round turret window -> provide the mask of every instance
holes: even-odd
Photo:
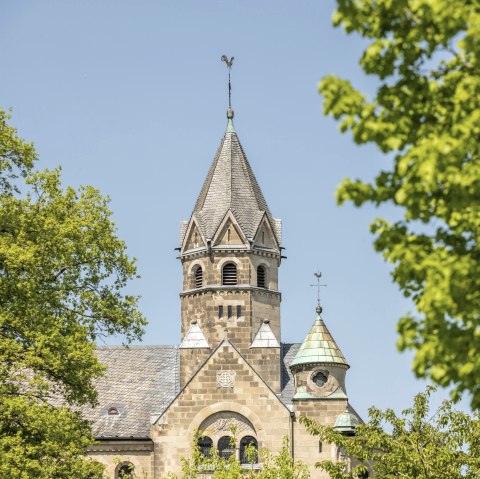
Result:
[[[313,375],[312,380],[317,387],[321,387],[325,385],[328,379],[328,374],[325,370],[325,372],[319,371]]]

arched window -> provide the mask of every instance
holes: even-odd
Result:
[[[203,285],[203,271],[201,266],[197,266],[194,272],[195,289],[196,288],[201,288]]]
[[[211,451],[213,444],[213,442],[211,438],[207,436],[203,436],[198,438],[197,444],[201,454],[205,457],[207,457],[207,458],[211,456]]]
[[[116,479],[133,479],[134,477],[134,467],[132,463],[124,463],[119,467],[116,475]]]
[[[258,445],[257,441],[254,437],[250,436],[246,436],[241,439],[240,444],[240,460],[241,464],[256,464],[258,461]],[[250,453],[246,451],[251,451]]]
[[[232,444],[232,438],[229,436],[224,436],[219,439],[218,443],[218,447],[219,455],[225,459],[229,459],[234,453],[235,452],[234,447]]]
[[[369,478],[369,474],[367,470],[364,470],[357,473],[357,478],[360,479],[367,479]]]
[[[222,285],[236,285],[237,283],[237,268],[235,264],[233,263],[228,263],[223,267],[222,274]]]
[[[266,288],[266,271],[264,266],[262,265],[257,267],[257,286],[262,288]]]

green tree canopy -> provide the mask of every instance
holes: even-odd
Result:
[[[319,436],[320,440],[339,446],[354,464],[352,468],[348,462],[342,461],[338,462],[326,461],[319,462],[316,466],[328,472],[332,479],[352,479],[352,477],[367,477],[366,473],[373,470],[374,477],[378,479],[400,478],[409,479],[475,479],[480,477],[480,418],[478,410],[473,416],[454,410],[452,401],[444,401],[437,411],[431,413],[429,403],[430,397],[434,389],[430,387],[426,392],[415,396],[413,407],[407,409],[398,417],[393,410],[382,411],[372,407],[369,411],[369,422],[357,426],[355,436],[345,436],[331,428],[318,424],[314,421],[303,417],[301,421],[310,433]]]
[[[118,238],[108,205],[108,200],[92,187],[62,188],[59,170],[37,172],[34,168],[37,156],[33,146],[22,141],[8,124],[8,115],[0,110],[0,477],[51,479],[101,477],[102,466],[82,457],[92,440],[89,426],[70,406],[94,405],[96,400],[94,381],[104,371],[95,354],[95,340],[113,334],[123,334],[127,341],[140,337],[145,321],[137,309],[137,298],[124,293],[125,284],[137,275],[134,261],[127,256],[125,244]]]
[[[478,2],[465,0],[338,0],[333,19],[335,25],[362,36],[369,42],[359,62],[365,73],[378,77],[378,87],[372,99],[355,89],[349,81],[331,75],[320,82],[319,89],[324,98],[324,113],[340,120],[341,131],[351,131],[357,144],[372,143],[388,154],[385,167],[372,182],[345,179],[336,193],[339,203],[351,201],[358,206],[368,202],[378,205],[389,203],[400,207],[404,213],[400,221],[393,222],[377,219],[370,227],[375,236],[375,247],[393,267],[393,278],[405,296],[412,298],[417,310],[415,314],[406,314],[398,323],[399,349],[415,349],[414,370],[419,377],[428,377],[441,386],[454,385],[454,395],[468,389],[473,395],[472,407],[480,407],[480,382],[477,377],[480,366],[480,245],[480,6]]]

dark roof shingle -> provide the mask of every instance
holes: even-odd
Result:
[[[158,415],[165,409],[178,392],[179,386],[179,380],[178,376],[179,364],[178,347],[174,346],[108,346],[98,348],[97,353],[101,362],[108,367],[106,373],[96,384],[98,395],[99,405],[94,408],[84,407],[81,412],[85,418],[91,421],[94,436],[98,438],[105,437],[150,437],[150,415]],[[113,407],[118,410],[119,415],[109,415],[108,410]]]
[[[269,219],[279,243],[281,239],[279,222],[273,219],[265,199],[244,152],[236,133],[226,131],[195,205],[193,212],[206,239],[212,239],[215,233],[228,211],[231,210],[247,238],[253,238],[265,213]]]

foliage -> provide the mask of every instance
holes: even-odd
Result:
[[[431,386],[426,392],[415,396],[413,406],[398,416],[391,410],[382,411],[375,408],[370,408],[368,423],[357,426],[355,436],[345,436],[329,427],[323,426],[308,418],[301,418],[301,422],[305,425],[310,433],[343,449],[347,456],[354,459],[355,466],[350,472],[347,462],[321,461],[316,466],[328,472],[332,479],[350,479],[354,477],[364,477],[368,469],[372,469],[377,479],[397,478],[414,479],[435,479],[439,478],[460,479],[472,479],[480,477],[480,415],[478,411],[472,416],[452,409],[453,401],[444,401],[437,411],[430,413],[429,399],[434,390]]]
[[[201,435],[197,435],[193,441],[191,457],[182,457],[182,472],[180,476],[173,474],[168,475],[168,479],[194,479],[201,478],[224,479],[309,479],[308,469],[305,464],[293,460],[290,453],[289,442],[285,436],[279,454],[273,454],[267,451],[260,451],[261,468],[257,470],[253,465],[257,463],[258,452],[253,445],[248,445],[245,451],[248,463],[242,465],[234,454],[227,458],[221,456],[218,451],[212,447],[209,457],[203,454],[198,446],[198,439]],[[235,451],[236,444],[235,433],[231,435],[231,448]]]
[[[86,448],[93,440],[87,423],[69,407],[96,403],[94,380],[102,374],[103,368],[96,358],[94,340],[113,333],[124,334],[127,341],[140,336],[144,320],[136,308],[137,298],[122,293],[127,281],[137,275],[134,263],[127,255],[124,243],[117,238],[107,200],[91,187],[62,189],[59,170],[38,172],[33,169],[38,156],[32,145],[24,142],[8,124],[8,115],[0,110],[0,477],[35,478],[41,479],[101,477],[102,466],[82,457]]]
[[[392,167],[379,172],[373,182],[345,179],[337,191],[338,202],[351,201],[357,206],[370,202],[376,205],[391,203],[403,209],[403,220],[391,223],[379,218],[370,227],[375,236],[375,248],[394,266],[393,277],[405,296],[413,299],[418,315],[404,315],[398,325],[400,351],[409,348],[416,351],[413,367],[417,376],[430,377],[441,386],[454,385],[456,395],[466,389],[473,394],[472,407],[480,407],[480,385],[477,372],[480,368],[480,142],[480,112],[478,105],[480,93],[480,10],[478,2],[459,0],[337,0],[338,8],[333,17],[334,25],[341,25],[347,32],[360,34],[369,43],[359,62],[365,73],[378,77],[378,87],[372,100],[356,89],[347,81],[330,75],[320,82],[319,89],[324,98],[324,112],[339,120],[342,132],[350,130],[357,144],[374,143],[394,161]]]

